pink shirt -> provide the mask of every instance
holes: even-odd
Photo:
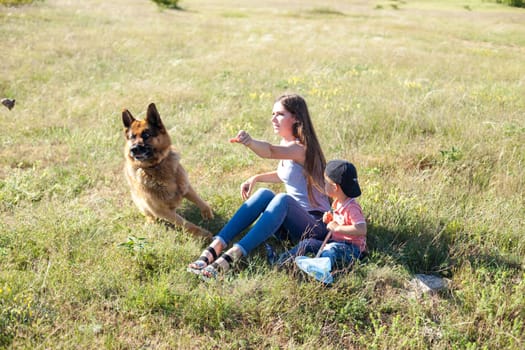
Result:
[[[333,220],[337,222],[340,225],[354,225],[367,222],[362,212],[361,206],[359,204],[354,198],[348,198],[343,204],[336,200],[332,203],[333,215]],[[352,243],[357,246],[360,250],[362,252],[366,250],[366,236],[351,235],[340,233],[334,231],[332,234],[331,240],[335,241]]]

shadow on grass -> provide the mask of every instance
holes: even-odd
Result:
[[[474,266],[495,267],[505,267],[511,269],[523,269],[518,258],[514,259],[500,255],[496,252],[482,253],[477,249],[467,249],[463,248],[463,252],[458,252],[458,248],[451,245],[462,243],[454,242],[450,235],[446,234],[444,230],[439,231],[434,227],[428,226],[422,223],[408,227],[401,225],[393,229],[371,223],[368,227],[367,242],[370,251],[363,261],[370,259],[379,264],[387,264],[392,262],[404,266],[411,274],[431,274],[451,278],[455,266],[467,261]],[[200,214],[200,210],[192,203],[185,203],[178,211],[184,218],[208,230],[214,235],[227,223],[230,217],[224,217],[215,213],[215,217],[211,220],[203,220]],[[291,242],[281,241],[271,238],[269,243],[276,248],[277,252],[281,252],[292,247]],[[263,246],[256,248],[254,253],[264,259],[266,254]],[[169,228],[176,229],[173,225],[166,223]],[[244,233],[235,238],[235,242],[242,237]]]
[[[389,260],[404,266],[412,273],[433,274],[448,278],[452,277],[454,267],[467,262],[474,267],[503,268],[514,270],[524,270],[519,257],[505,256],[496,251],[485,252],[479,247],[468,247],[472,245],[455,241],[442,232],[437,234],[435,230],[421,229],[417,232],[411,231],[401,227],[397,230],[393,230],[372,224],[368,228],[367,242],[369,249],[369,256],[380,261],[387,256]]]
[[[226,224],[229,219],[228,217],[224,217],[214,212],[214,218],[210,220],[204,220],[201,215],[199,208],[192,203],[184,203],[177,211],[181,216],[187,220],[208,230],[214,235]],[[176,229],[176,226],[168,222],[164,222],[167,227],[174,229]]]
[[[385,264],[393,261],[397,264],[403,265],[412,273],[438,274],[444,277],[450,277],[453,264],[450,254],[449,242],[444,235],[437,235],[433,232],[422,230],[416,233],[402,228],[398,230],[391,230],[381,226],[370,224],[368,228],[367,240],[369,251],[364,260],[371,259],[381,264],[383,259]],[[192,204],[186,204],[179,209],[179,213],[188,220],[205,228],[215,234],[225,225],[230,218],[216,215],[212,220],[206,221],[202,220],[199,209]],[[281,241],[270,237],[269,243],[280,253],[294,246],[287,240]],[[265,251],[263,246],[256,249],[253,253],[265,258]],[[246,232],[242,232],[234,241],[240,239]],[[169,222],[166,226],[174,228]]]
[[[510,270],[521,271],[525,270],[525,266],[520,262],[520,257],[516,256],[506,256],[499,253],[500,252],[483,253],[473,249],[470,253],[463,255],[461,262],[468,262],[472,267],[477,268],[484,267],[484,268],[501,270],[500,269]]]
[[[395,262],[406,267],[410,273],[438,274],[444,277],[451,277],[453,262],[450,255],[450,242],[442,235],[436,235],[432,232],[422,230],[418,232],[411,232],[401,228],[398,230],[392,230],[384,227],[371,224],[368,228],[367,241],[369,249],[369,258],[378,259],[387,256]]]

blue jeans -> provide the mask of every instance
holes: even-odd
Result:
[[[238,235],[253,224],[249,231],[236,244],[245,256],[273,235],[280,239],[285,239],[276,233],[283,229],[288,234],[288,238],[293,242],[298,242],[302,239],[312,237],[323,240],[327,233],[326,225],[322,222],[322,218],[314,216],[301,207],[297,201],[290,196],[284,193],[276,194],[268,189],[259,189],[245,201],[229,221],[214,238],[218,238],[225,247]]]
[[[355,260],[361,258],[361,253],[358,247],[350,243],[330,241],[325,245],[319,257],[330,257],[332,270],[334,267],[340,269],[348,266]],[[292,262],[295,257],[310,254],[316,254],[322,246],[323,241],[313,238],[303,240],[290,250],[281,254],[276,263],[281,266],[288,262]]]

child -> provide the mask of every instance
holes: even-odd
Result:
[[[327,163],[325,170],[325,193],[333,199],[332,212],[326,212],[323,217],[331,236],[324,241],[312,238],[303,240],[288,252],[281,255],[278,262],[282,264],[286,259],[290,259],[297,255],[301,255],[318,252],[316,258],[310,258],[303,256],[296,256],[295,261],[299,268],[324,283],[332,283],[333,279],[331,272],[332,268],[342,268],[351,265],[355,259],[361,258],[366,249],[366,237],[367,229],[366,222],[359,204],[355,199],[361,195],[360,187],[357,178],[357,171],[353,164],[342,160],[334,160]]]

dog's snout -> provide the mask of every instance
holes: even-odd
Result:
[[[130,155],[134,158],[138,160],[143,160],[148,159],[151,155],[151,148],[144,145],[138,144],[136,144],[130,147]]]
[[[139,153],[143,153],[145,151],[145,147],[142,145],[140,145],[136,144],[138,145],[134,145],[130,148],[130,152],[133,154]]]

